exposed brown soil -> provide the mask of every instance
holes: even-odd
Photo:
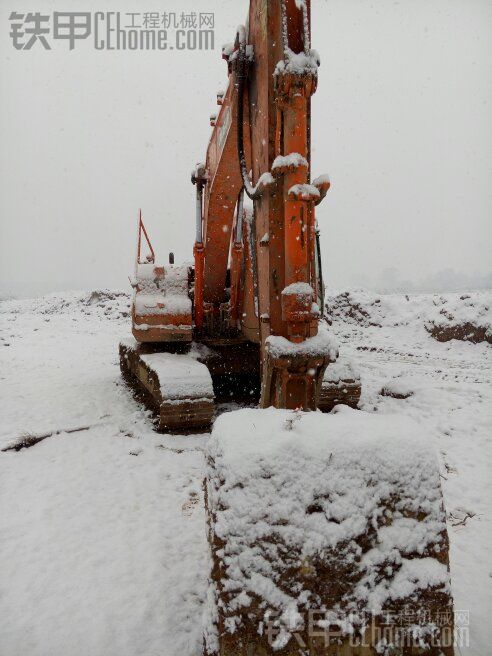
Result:
[[[468,341],[474,343],[487,342],[492,344],[492,334],[490,334],[485,326],[478,326],[468,322],[463,324],[450,325],[440,324],[436,324],[432,322],[430,325],[426,326],[426,330],[431,334],[433,338],[440,342],[447,342],[454,339],[464,341]]]

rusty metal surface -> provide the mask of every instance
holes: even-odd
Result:
[[[340,384],[323,381],[320,392],[318,403],[318,408],[323,412],[330,412],[337,404],[347,405],[357,410],[361,395],[361,387],[360,382],[352,381],[342,381],[338,383]]]

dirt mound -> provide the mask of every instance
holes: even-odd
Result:
[[[435,304],[439,308],[437,317],[430,319],[425,325],[426,330],[438,341],[445,342],[455,339],[474,343],[485,342],[492,343],[492,314],[490,310],[490,304],[479,298],[475,295],[462,295],[458,299],[440,298],[440,303]]]
[[[408,295],[404,294],[389,294],[379,295],[369,292],[354,290],[328,296],[325,305],[325,315],[329,324],[348,324],[364,328],[381,328],[403,326],[412,326],[419,330],[423,328],[436,340],[444,342],[454,339],[475,343],[482,342],[492,343],[492,295],[490,291],[471,292],[467,294],[450,293],[441,295],[427,294]]]
[[[128,317],[130,309],[130,295],[126,292],[103,289],[86,292],[70,291],[49,294],[38,298],[9,300],[3,302],[0,312],[13,314],[38,313],[43,315],[76,314],[82,314],[93,317],[116,319]]]
[[[325,305],[326,313],[326,317],[330,326],[334,321],[339,320],[363,326],[380,326],[380,323],[373,318],[373,310],[380,302],[380,298],[371,298],[370,295],[364,292],[346,292],[328,298]]]
[[[379,393],[382,396],[390,397],[399,400],[404,400],[409,398],[414,395],[414,391],[406,382],[397,378],[392,380],[391,380],[384,384]]]
[[[339,321],[363,327],[391,327],[411,324],[417,320],[423,309],[422,303],[423,295],[410,296],[401,294],[389,294],[379,295],[375,293],[358,290],[351,290],[327,297],[325,305],[325,316],[330,324]]]

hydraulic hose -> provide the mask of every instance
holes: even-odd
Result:
[[[195,241],[200,244],[203,243],[202,226],[202,184],[198,181],[196,184],[196,236]]]
[[[246,159],[244,151],[244,135],[243,131],[244,111],[244,88],[246,77],[246,37],[244,25],[237,28],[236,39],[238,43],[236,74],[236,81],[238,97],[237,100],[237,151],[240,168],[244,189],[249,198],[255,200],[259,198],[263,192],[264,188],[261,177],[256,186],[252,185],[247,168]]]

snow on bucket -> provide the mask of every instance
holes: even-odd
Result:
[[[205,654],[240,655],[284,654],[351,655],[422,653],[452,655],[453,619],[448,558],[448,542],[436,455],[421,426],[407,417],[369,414],[341,406],[335,413],[245,409],[225,414],[216,421],[209,445],[206,496],[211,565],[208,597],[205,614],[204,640]]]

